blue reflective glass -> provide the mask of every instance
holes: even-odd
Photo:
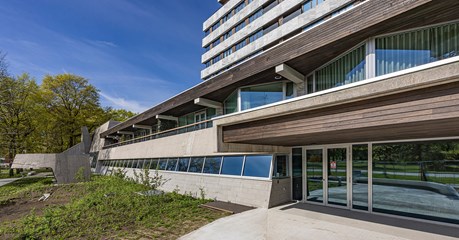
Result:
[[[257,107],[276,102],[283,100],[283,83],[273,83],[275,84],[270,84],[255,86],[251,87],[241,88],[241,109],[244,110]]]
[[[222,157],[206,157],[204,166],[203,173],[215,174],[219,174],[220,170],[221,163]]]
[[[170,171],[174,171],[176,170],[177,160],[176,158],[172,158],[168,159],[166,170]]]
[[[159,160],[158,169],[161,170],[165,170],[166,168],[167,163],[167,159],[161,159]]]
[[[240,176],[242,171],[243,159],[245,158],[242,156],[225,156],[223,160],[221,174],[231,175],[235,175]]]
[[[198,157],[194,158],[191,158],[191,160],[188,172],[201,173],[203,167],[204,159],[203,157]]]
[[[253,156],[247,156],[246,159],[244,167],[243,176],[258,177],[268,178],[270,170],[272,157],[271,155],[257,155]]]
[[[190,158],[180,158],[178,164],[177,171],[186,172],[188,169],[189,162]]]

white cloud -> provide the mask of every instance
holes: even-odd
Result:
[[[129,110],[136,113],[140,113],[149,108],[145,106],[142,106],[139,102],[131,100],[127,100],[123,98],[118,97],[114,97],[101,92],[100,91],[100,95],[108,101],[112,103],[116,107],[124,109]]]

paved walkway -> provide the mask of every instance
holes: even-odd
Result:
[[[183,240],[208,239],[231,240],[281,239],[292,240],[296,239],[341,240],[383,240],[406,239],[416,240],[425,239],[446,240],[455,238],[391,226],[325,214],[311,211],[295,209],[279,210],[283,207],[269,209],[256,209],[220,219],[201,228],[181,238]]]
[[[0,187],[7,184],[17,180],[21,178],[9,178],[7,179],[0,179]]]

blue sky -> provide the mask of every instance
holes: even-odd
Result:
[[[95,85],[100,91],[102,105],[126,109],[136,112],[140,112],[200,82],[200,72],[203,67],[199,60],[203,52],[201,41],[203,36],[202,23],[220,7],[216,0],[46,0],[16,0],[0,2],[0,49],[6,55],[10,73],[17,75],[26,72],[33,76],[39,83],[46,74],[72,73],[88,78],[91,84]]]

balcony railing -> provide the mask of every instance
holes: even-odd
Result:
[[[167,130],[136,138],[124,141],[117,143],[107,145],[102,148],[105,149],[122,146],[135,143],[143,142],[151,140],[156,139],[167,137],[180,134],[191,132],[204,129],[211,128],[213,125],[212,120],[208,120],[196,123],[187,125],[180,127]]]

